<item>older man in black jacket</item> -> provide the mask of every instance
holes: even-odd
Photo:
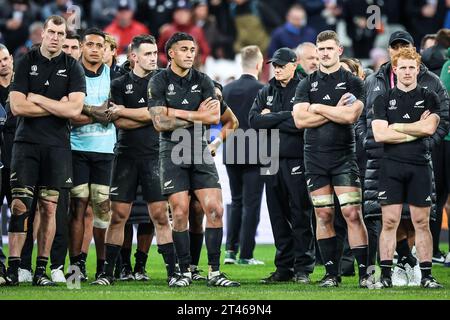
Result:
[[[365,83],[366,95],[366,103],[356,129],[359,139],[363,139],[363,143],[367,154],[367,163],[365,179],[364,202],[364,215],[369,237],[369,263],[375,265],[377,241],[380,229],[381,208],[378,201],[379,162],[382,156],[383,150],[382,144],[375,142],[371,125],[373,118],[373,111],[371,107],[376,97],[385,93],[396,84],[396,78],[391,67],[391,62],[388,62],[381,67],[379,71],[367,78]],[[437,77],[422,64],[418,77],[418,84],[437,93],[440,99],[440,122],[436,133],[431,137],[430,141],[433,152],[432,153],[435,189],[437,198],[435,202],[436,214],[442,215],[442,210],[446,199],[444,167],[443,140],[448,131],[449,125],[449,98],[445,88]],[[408,244],[408,239],[414,237],[407,228],[399,226],[403,231],[397,239],[397,251],[400,259],[405,258],[405,263],[414,264],[416,260],[412,258]],[[413,39],[409,33],[404,31],[397,31],[392,34],[389,41],[389,51],[391,56],[402,47],[415,45]],[[404,217],[408,214],[404,209]]]
[[[293,50],[286,48],[276,50],[273,57],[269,62],[273,64],[275,77],[260,91],[249,114],[250,124],[254,129],[267,129],[273,134],[277,132],[272,129],[279,129],[279,168],[277,172],[269,172],[266,178],[266,194],[269,213],[276,248],[275,265],[277,270],[267,278],[262,279],[262,283],[269,283],[293,280],[298,283],[310,283],[309,274],[313,272],[315,260],[314,240],[311,222],[312,209],[307,190],[303,157],[303,131],[296,128],[292,113],[296,88],[300,80],[296,75],[297,57]]]

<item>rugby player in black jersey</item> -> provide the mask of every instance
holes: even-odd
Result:
[[[412,48],[402,48],[392,59],[393,70],[397,77],[397,86],[375,99],[373,106],[374,118],[372,125],[375,141],[384,143],[384,152],[381,164],[378,193],[378,197],[382,210],[382,230],[380,236],[380,254],[382,274],[379,283],[381,287],[392,287],[391,271],[393,264],[393,258],[396,246],[396,232],[400,222],[403,204],[407,203],[410,209],[411,219],[415,230],[416,246],[422,275],[421,286],[425,288],[438,288],[442,287],[431,274],[433,250],[429,222],[432,199],[432,169],[429,164],[431,153],[428,138],[435,133],[439,123],[439,99],[436,93],[418,85],[417,78],[420,68],[420,55]]]
[[[298,85],[295,98],[294,115],[295,121],[298,128],[305,128],[304,140],[304,157],[307,183],[317,220],[316,236],[326,270],[326,274],[320,285],[324,287],[338,287],[338,262],[336,258],[337,245],[334,227],[334,192],[337,195],[342,212],[348,227],[348,237],[350,246],[359,266],[359,287],[367,287],[367,269],[368,243],[367,232],[361,215],[361,204],[362,200],[358,166],[356,162],[354,130],[353,125],[357,120],[362,111],[364,98],[363,82],[340,66],[339,58],[343,50],[337,35],[334,31],[323,31],[317,37],[317,45],[320,65],[319,69],[307,77]]]
[[[175,33],[166,43],[165,51],[170,63],[169,67],[151,78],[149,85],[149,108],[155,128],[160,132],[160,154],[161,182],[164,194],[168,195],[173,217],[173,238],[179,263],[181,277],[187,286],[191,284],[192,276],[189,267],[191,261],[190,252],[190,242],[188,228],[189,206],[189,191],[193,191],[200,203],[206,215],[205,243],[207,247],[209,269],[207,285],[212,286],[234,287],[240,284],[227,278],[219,269],[220,261],[220,250],[223,233],[223,210],[221,190],[218,174],[204,136],[205,126],[218,123],[220,119],[220,107],[215,95],[213,82],[208,76],[192,68],[196,51],[196,45],[191,35],[184,33]],[[176,129],[189,128],[185,130]]]
[[[69,119],[78,116],[82,110],[86,87],[83,69],[76,60],[62,52],[62,47],[66,35],[67,25],[65,19],[59,16],[50,16],[45,22],[42,34],[42,44],[36,49],[31,51],[16,62],[14,79],[10,91],[10,100],[12,115],[19,116],[12,154],[11,172],[12,202],[11,208],[12,214],[9,230],[9,252],[7,280],[12,285],[17,285],[21,251],[26,237],[27,225],[35,185],[38,189],[41,221],[38,233],[38,254],[33,285],[44,286],[55,285],[46,275],[46,268],[55,232],[55,214],[60,188],[70,187],[72,183],[72,173],[70,143],[70,126]]]
[[[148,102],[147,94],[148,82],[156,71],[157,55],[158,51],[154,37],[147,35],[142,35],[132,38],[130,58],[134,61],[133,70],[113,81],[111,87],[111,102],[112,106],[108,111],[109,117],[119,129],[118,143],[116,147],[110,191],[110,197],[112,201],[112,218],[106,234],[106,259],[103,271],[93,285],[110,285],[115,280],[113,276],[117,258],[124,240],[124,227],[131,211],[132,203],[135,199],[139,183],[142,188],[143,199],[147,202],[151,218],[155,226],[158,250],[163,256],[167,269],[168,280],[169,286],[180,286],[178,279],[175,274],[175,254],[168,214],[166,197],[161,194],[158,159],[159,155],[159,134],[155,129],[147,106]]]

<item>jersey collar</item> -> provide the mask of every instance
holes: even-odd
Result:
[[[146,76],[142,78],[137,75],[131,70],[129,73],[129,77],[135,82],[138,82],[144,80],[148,82],[153,72],[153,71],[151,72]]]
[[[169,77],[173,80],[181,84],[185,83],[183,82],[187,82],[189,83],[191,81],[193,72],[193,69],[191,68],[188,73],[185,77],[181,77],[173,72],[169,65],[169,67],[167,68],[169,76]]]
[[[97,72],[93,72],[84,67],[84,63],[83,65],[82,63],[85,74],[85,76],[92,78],[97,77],[101,75],[104,69],[105,65],[106,64],[100,64],[102,65],[98,68]]]
[[[338,77],[341,71],[342,67],[336,71],[332,73],[328,74],[321,71],[320,68],[317,71],[318,76],[323,80],[327,78],[338,79]]]
[[[41,52],[40,47],[39,47],[35,49],[37,52],[38,62],[42,63],[49,62],[53,62],[58,63],[63,57],[64,56],[64,52],[62,50],[61,52],[58,56],[51,58],[53,59],[48,59],[47,57],[43,56]]]
[[[416,94],[419,87],[419,85],[417,85],[416,88],[407,92],[400,90],[396,85],[395,90],[396,94],[400,97],[408,96],[410,97],[414,97]]]

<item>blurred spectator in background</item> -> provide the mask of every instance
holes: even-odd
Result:
[[[374,26],[368,27],[367,22],[367,7],[371,5],[377,5],[382,8],[382,0],[343,0],[343,16],[346,23],[346,30],[348,35],[352,40],[353,56],[358,58],[367,59],[372,48],[377,34],[377,31]]]
[[[446,0],[445,5],[446,12],[444,24],[443,28],[450,28],[450,0]]]
[[[408,18],[406,27],[413,37],[415,43],[419,44],[421,40],[425,35],[434,33],[441,28],[444,24],[446,12],[445,8],[446,4],[446,0],[407,0],[406,13]]]
[[[51,1],[44,5],[41,10],[41,16],[43,20],[45,20],[49,17],[53,15],[58,15],[63,16],[67,11],[71,3],[69,0],[54,0],[56,1]]]
[[[311,42],[305,42],[297,46],[295,50],[297,57],[298,66],[297,67],[297,73],[302,80],[303,78],[317,70],[319,66],[319,58],[316,45]]]
[[[131,11],[136,12],[137,5],[136,4],[136,0],[93,0],[91,3],[91,9],[90,7],[91,15],[91,25],[102,29],[111,24],[114,20],[117,15],[119,5],[125,6],[125,2],[128,5]]]
[[[408,18],[406,14],[406,2],[410,0],[392,0],[388,1],[385,1],[383,5],[382,11],[383,15],[386,15],[387,21],[388,26],[394,26],[394,30],[390,32],[398,31],[398,26],[403,26],[402,29],[404,29],[405,22]]]
[[[16,59],[25,54],[30,50],[31,50],[32,46],[35,45],[40,44],[42,39],[43,23],[39,22],[35,22],[30,25],[29,30],[29,36],[24,45],[20,47],[16,50],[14,54],[14,58]]]
[[[294,1],[292,0],[265,0],[263,1],[257,1],[257,8],[262,22],[267,33],[270,34],[272,33],[274,29],[284,24],[286,14],[292,5]]]
[[[172,35],[177,32],[184,32],[193,36],[197,46],[197,50],[195,66],[197,68],[205,63],[206,59],[210,53],[210,48],[202,28],[194,25],[193,20],[190,2],[186,1],[178,4],[173,14],[173,22],[162,26],[160,30],[160,37],[158,41],[159,61],[161,66],[167,66],[167,59],[165,51],[165,44]]]
[[[53,15],[62,16],[67,22],[67,28],[71,31],[75,31],[81,28],[86,27],[86,24],[82,25],[82,20],[84,17],[83,10],[82,6],[78,4],[78,2],[70,0],[57,0],[48,3],[42,7],[41,14],[41,18],[44,20]]]
[[[381,66],[385,63],[389,61],[389,56],[387,50],[383,48],[373,48],[370,52],[370,66],[373,71],[378,71]]]
[[[422,56],[422,62],[427,66],[430,71],[434,73],[439,77],[441,73],[441,69],[447,60],[447,50],[450,46],[450,29],[442,29],[437,32],[435,41],[435,45],[434,45],[423,51]]]
[[[266,32],[259,16],[256,0],[230,0],[231,4],[231,11],[235,21],[237,36],[234,45],[235,52],[239,52],[244,46],[254,45],[258,46],[263,54],[265,56],[270,40],[269,36]]]
[[[143,34],[149,34],[150,32],[145,25],[137,21],[133,18],[134,12],[129,1],[130,0],[121,0],[117,9],[116,19],[108,26],[103,30],[115,37],[118,44],[117,49],[117,54],[126,53],[127,47],[131,42],[132,38],[138,35]]]
[[[338,19],[342,13],[341,0],[297,0],[296,2],[302,6],[305,10],[307,14],[308,18],[308,26],[314,28],[318,33],[325,30],[336,30],[336,24]]]
[[[420,53],[422,54],[424,50],[425,50],[435,45],[436,41],[436,34],[427,34],[422,38],[420,48]]]
[[[193,0],[193,16],[194,22],[196,26],[203,29],[206,39],[211,49],[211,55],[216,59],[226,58],[227,59],[234,59],[233,44],[234,38],[222,33],[219,30],[215,16],[209,14],[208,4],[206,0]]]
[[[209,0],[209,11],[212,16],[214,16],[220,33],[232,39],[232,43],[234,44],[235,40],[237,36],[237,32],[235,22],[231,12],[230,5],[229,1],[225,0]],[[230,51],[230,57],[231,55],[233,60],[234,56],[234,50],[233,46],[229,49]]]
[[[81,56],[81,38],[78,34],[69,31],[67,34],[66,38],[62,47],[62,50],[67,54],[77,60],[79,60]]]
[[[302,6],[298,5],[294,5],[289,10],[286,17],[286,23],[278,28],[272,33],[268,53],[269,56],[273,56],[274,52],[278,49],[282,47],[294,48],[304,42],[316,42],[317,32],[306,24],[306,13]]]
[[[135,18],[139,21],[147,26],[149,30],[152,30],[152,34],[157,40],[159,37],[160,27],[172,21],[173,12],[177,5],[181,1],[177,0],[138,0],[137,5],[137,10],[135,14]]]
[[[39,9],[32,3],[27,0],[12,0],[8,1],[4,0],[0,2],[0,31],[3,35],[4,43],[8,48],[11,53],[13,53],[26,42],[29,36],[29,28],[31,24],[39,19]]]

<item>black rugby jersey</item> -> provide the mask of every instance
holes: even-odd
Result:
[[[363,81],[341,67],[340,69],[333,73],[327,74],[319,70],[316,71],[301,81],[297,87],[294,104],[300,103],[321,104],[332,106],[336,106],[342,96],[347,92],[351,93],[359,100],[365,102]],[[354,150],[355,144],[355,140],[353,124],[341,124],[330,121],[318,127],[305,129],[304,139],[305,151],[311,151],[330,152],[337,151]]]
[[[86,93],[86,88],[85,75],[82,66],[73,58],[62,52],[57,56],[50,60],[42,55],[39,48],[29,52],[19,59],[15,65],[14,79],[11,85],[10,91],[17,91],[27,95],[31,93],[39,94],[54,100],[61,100],[64,96],[68,97],[70,93],[79,92]],[[70,120],[52,115],[41,117],[18,117],[17,128],[14,141],[33,143],[66,148],[70,148]]]
[[[157,158],[159,154],[159,132],[157,132],[151,122],[147,125],[139,128],[129,130],[123,129],[118,129],[118,138],[114,153],[131,158]],[[123,105],[127,108],[140,108],[147,107],[148,101],[147,89],[150,78],[156,74],[156,69],[147,76],[143,78],[139,77],[132,71],[112,81],[111,88],[111,101],[116,104]]]
[[[148,107],[163,106],[178,109],[193,111],[197,110],[202,101],[210,97],[216,99],[213,81],[205,74],[192,68],[185,77],[181,77],[176,74],[168,67],[150,79],[148,92],[149,96]],[[172,131],[164,132],[160,132],[160,152],[171,150],[176,145],[180,143],[186,147],[192,147],[194,144],[194,138],[200,138],[203,145],[208,144],[205,135],[206,125],[202,125],[201,132],[194,132],[194,127],[186,128],[190,134],[190,139],[186,139],[184,136],[177,139],[171,140],[172,135]]]
[[[390,89],[385,95],[381,95],[376,98],[373,104],[374,119],[386,120],[389,124],[398,123],[412,123],[420,120],[420,118],[424,111],[429,110],[430,112],[439,114],[439,99],[436,93],[422,87],[418,86],[409,92],[405,92],[397,88]],[[384,143],[384,157],[402,162],[416,164],[428,164],[430,159],[429,140],[428,136],[413,141],[404,143],[394,144]]]

